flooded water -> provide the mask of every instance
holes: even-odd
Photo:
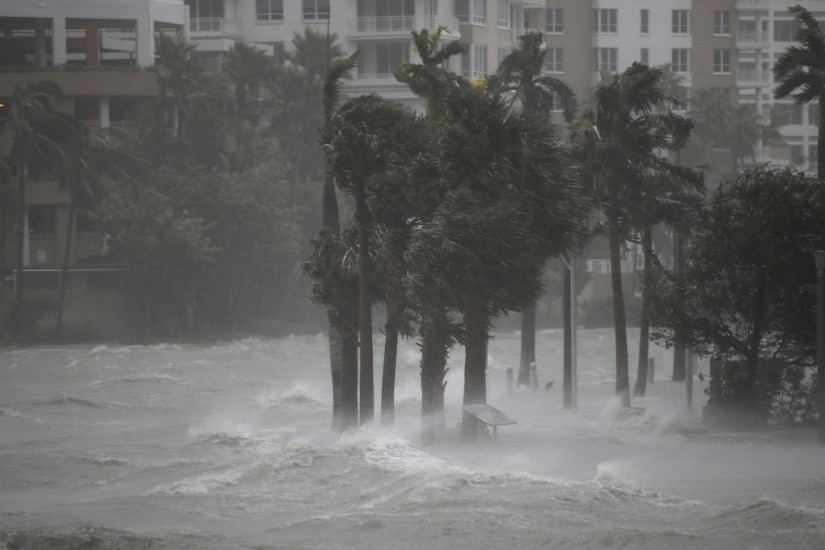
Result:
[[[499,429],[497,438],[464,448],[456,443],[463,358],[459,348],[451,359],[447,390],[448,434],[428,448],[420,443],[418,353],[412,342],[401,345],[397,395],[397,425],[391,429],[373,427],[340,437],[329,430],[331,401],[326,340],[323,335],[237,341],[208,346],[79,346],[0,350],[0,548],[11,549],[500,549],[825,549],[825,450],[808,431],[764,434],[721,434],[704,430],[699,421],[705,382],[695,381],[693,412],[687,411],[684,383],[670,383],[670,363],[663,350],[654,350],[659,371],[647,397],[632,404],[646,408],[642,416],[624,418],[612,394],[614,385],[612,334],[608,329],[579,331],[579,410],[575,413],[561,408],[561,332],[547,331],[539,335],[539,391],[505,391],[505,369],[518,364],[518,334],[498,334],[490,346],[489,402],[519,422]]]

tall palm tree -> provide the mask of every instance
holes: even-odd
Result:
[[[578,108],[575,95],[569,87],[561,80],[542,74],[545,62],[544,34],[537,31],[529,31],[519,37],[517,47],[503,59],[494,76],[489,79],[489,88],[495,93],[511,94],[511,102],[520,104],[525,111],[533,116],[549,118],[553,109],[562,107],[567,124],[572,122]],[[521,309],[521,347],[520,366],[517,381],[518,385],[529,385],[529,366],[536,361],[535,341],[536,329],[536,303],[532,302]]]
[[[186,101],[197,88],[197,83],[202,73],[201,66],[194,57],[197,47],[195,43],[189,42],[181,34],[160,33],[156,40],[156,54],[158,59],[155,65],[155,72],[159,87],[158,103],[155,111],[154,134],[155,164],[160,165],[166,162],[169,152],[166,143],[169,131],[179,143],[183,138],[186,115]],[[170,117],[168,102],[170,94],[174,101],[175,117]]]
[[[257,122],[256,113],[249,107],[248,96],[250,92],[255,93],[268,77],[272,66],[272,59],[263,51],[254,46],[239,41],[231,47],[224,63],[223,70],[229,77],[235,89],[235,102],[237,111],[241,117],[254,126]]]
[[[774,74],[779,84],[774,91],[774,98],[779,99],[791,96],[797,103],[805,104],[817,99],[819,107],[817,162],[819,178],[825,177],[825,37],[819,23],[809,10],[797,4],[788,9],[801,26],[796,36],[799,45],[789,46],[776,62],[773,69]]]
[[[453,56],[467,53],[467,46],[456,40],[444,43],[441,37],[446,27],[439,26],[433,31],[426,29],[411,32],[414,48],[420,59],[420,63],[402,63],[393,74],[399,82],[406,83],[412,92],[424,99],[427,119],[435,125],[444,117],[446,96],[451,87],[462,85],[460,78],[445,66]],[[425,305],[419,303],[416,308],[420,316],[420,346],[422,350],[421,369],[423,435],[426,440],[433,440],[436,432],[443,424],[443,395],[445,384],[447,356],[455,341],[456,328],[443,304]],[[423,218],[429,218],[439,201],[434,199],[423,206]]]
[[[595,111],[586,114],[577,124],[578,140],[584,154],[584,162],[593,179],[593,188],[601,207],[607,228],[610,257],[616,354],[616,392],[621,398],[623,406],[630,406],[630,398],[626,322],[621,267],[621,244],[632,226],[632,215],[629,206],[632,202],[632,192],[648,170],[678,174],[680,169],[665,158],[658,156],[657,151],[670,148],[672,144],[683,142],[693,125],[688,119],[669,111],[657,111],[657,106],[678,101],[675,97],[669,96],[660,85],[662,70],[635,63],[626,70],[611,77],[607,83],[600,84],[595,91]]]
[[[325,146],[330,162],[330,170],[342,190],[352,195],[355,201],[358,238],[359,294],[358,305],[360,360],[360,423],[365,424],[372,422],[374,414],[372,308],[373,293],[373,270],[369,235],[373,222],[373,213],[369,201],[374,185],[395,185],[395,180],[391,176],[394,169],[404,164],[407,159],[409,137],[417,134],[411,128],[416,116],[397,104],[383,99],[376,95],[369,95],[349,100],[338,111],[329,127],[325,129]]]
[[[357,314],[353,310],[355,305],[352,300],[345,299],[338,302],[340,310],[328,312],[328,335],[330,346],[330,359],[333,396],[333,429],[343,430],[358,426],[358,406],[357,383],[358,374],[357,353]],[[328,129],[340,104],[343,79],[356,67],[360,55],[358,51],[344,59],[331,59],[335,52],[327,45],[327,68],[324,80],[322,104],[323,108],[323,122],[322,133]],[[329,160],[325,155],[324,160],[325,167],[322,194],[322,223],[323,231],[337,235],[340,231],[339,212],[333,175],[328,166]],[[343,284],[344,292],[351,287]]]
[[[27,205],[25,197],[30,163],[39,158],[57,159],[63,154],[60,144],[72,142],[77,139],[78,121],[74,116],[62,112],[57,109],[63,98],[62,90],[58,85],[52,82],[45,81],[17,88],[10,99],[10,123],[13,133],[12,144],[9,155],[10,161],[16,171],[18,184],[18,215],[19,225],[17,259],[17,280],[15,300],[12,309],[12,326],[19,330],[22,319],[22,305],[23,277],[25,260]]]

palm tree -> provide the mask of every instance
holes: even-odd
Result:
[[[357,304],[347,298],[338,302],[339,310],[331,309],[328,314],[328,336],[330,344],[330,359],[333,396],[333,429],[343,430],[358,426],[358,406],[357,383],[358,374],[357,353],[357,313],[353,310]],[[332,60],[333,50],[327,47],[328,64],[323,87],[323,133],[329,128],[341,100],[342,80],[356,67],[359,57],[358,51],[346,58]],[[328,159],[325,155],[324,179],[322,193],[322,223],[323,231],[336,235],[340,232],[339,212],[333,176],[328,166]],[[343,285],[344,293],[353,286]]]
[[[349,100],[339,109],[330,125],[325,131],[325,146],[330,162],[330,170],[342,190],[352,195],[355,201],[358,236],[359,294],[358,305],[360,361],[360,423],[366,424],[372,421],[374,414],[372,318],[371,310],[373,295],[373,272],[369,235],[373,222],[373,214],[369,202],[374,185],[394,185],[393,170],[402,165],[410,152],[408,148],[409,137],[418,135],[412,128],[415,118],[414,114],[376,95],[370,95]]]
[[[464,382],[464,405],[486,403],[486,354],[489,324],[499,314],[531,302],[539,292],[543,261],[550,250],[567,246],[583,210],[580,192],[565,149],[555,137],[549,120],[514,111],[503,97],[465,86],[453,90],[446,96],[444,118],[438,139],[440,180],[443,191],[437,208],[417,232],[409,253],[411,274],[409,281],[411,292],[417,299],[447,306],[462,314],[465,350]],[[477,438],[477,423],[466,414],[462,426],[462,439]]]
[[[155,113],[154,136],[155,160],[156,166],[165,163],[169,153],[166,143],[166,138],[171,125],[176,140],[180,142],[183,138],[186,115],[186,101],[196,89],[198,80],[202,72],[201,66],[193,56],[197,48],[195,43],[187,42],[183,35],[162,33],[157,36],[156,53],[158,60],[155,66],[156,77],[159,85],[159,98]],[[176,119],[169,120],[168,103],[170,93],[174,101]],[[169,124],[174,121],[174,125]]]
[[[819,23],[810,11],[797,3],[788,10],[801,25],[796,37],[799,45],[789,46],[776,62],[773,69],[774,74],[779,84],[774,91],[774,98],[779,99],[791,96],[797,103],[806,104],[817,99],[819,107],[817,165],[820,178],[825,174],[825,37]]]
[[[223,70],[229,77],[235,88],[235,101],[238,114],[253,126],[257,124],[257,113],[248,105],[248,96],[250,92],[255,93],[267,78],[272,66],[272,59],[263,51],[252,45],[240,42],[230,47],[228,55],[223,66]]]
[[[632,225],[632,193],[647,170],[677,174],[681,169],[658,155],[655,151],[672,147],[674,143],[682,143],[692,127],[689,120],[670,111],[656,111],[658,105],[677,102],[678,98],[670,96],[660,86],[661,70],[635,63],[622,73],[614,75],[607,83],[600,84],[595,91],[595,112],[588,113],[577,123],[578,141],[584,153],[585,165],[593,179],[593,187],[601,206],[607,230],[610,256],[616,354],[616,393],[621,397],[623,406],[630,406],[630,398],[626,322],[621,267],[621,249],[623,238]]]
[[[433,440],[436,432],[443,424],[443,394],[445,386],[446,366],[449,349],[454,345],[457,329],[449,317],[446,307],[442,304],[435,305],[418,302],[415,307],[420,317],[420,346],[422,351],[421,366],[423,436],[425,440]],[[414,94],[425,99],[426,115],[431,124],[435,124],[443,118],[445,111],[445,98],[451,87],[460,86],[462,82],[455,73],[444,67],[453,56],[466,53],[467,46],[458,41],[442,43],[441,36],[446,27],[439,26],[433,32],[426,29],[411,32],[415,49],[421,62],[417,64],[404,63],[395,70],[394,75],[399,82],[406,83]],[[429,200],[422,208],[422,218],[429,219],[439,201]]]
[[[25,199],[29,166],[35,160],[39,158],[57,159],[62,153],[60,143],[70,143],[77,139],[78,121],[74,116],[58,111],[57,108],[63,98],[62,89],[56,84],[46,81],[17,88],[10,100],[10,122],[13,134],[9,158],[17,174],[18,188],[18,214],[19,226],[17,258],[17,278],[16,293],[12,313],[12,326],[19,330],[22,319],[22,304],[23,276],[25,261],[27,204]]]
[[[568,124],[572,122],[577,110],[576,98],[569,86],[559,79],[542,75],[546,51],[544,47],[544,34],[537,31],[529,31],[519,37],[518,46],[502,60],[495,75],[489,79],[489,87],[495,93],[506,93],[511,95],[511,102],[520,104],[524,110],[534,116],[549,118],[553,109],[561,106]],[[517,385],[529,385],[529,367],[536,359],[535,345],[536,325],[536,303],[532,302],[521,309],[521,354]]]

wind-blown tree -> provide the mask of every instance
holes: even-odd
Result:
[[[790,96],[798,103],[803,104],[816,100],[819,106],[817,164],[819,177],[825,175],[825,37],[819,23],[811,12],[803,6],[796,4],[788,9],[800,26],[795,38],[800,44],[787,47],[785,51],[777,60],[773,68],[774,75],[779,84],[774,90],[774,98],[781,99]]]
[[[529,31],[519,37],[517,47],[503,59],[494,76],[489,79],[487,86],[496,93],[510,94],[512,104],[518,104],[526,112],[533,116],[549,118],[553,109],[562,108],[566,123],[571,123],[577,111],[577,104],[575,96],[569,86],[559,79],[542,74],[545,62],[544,34],[537,31]],[[521,312],[521,352],[518,385],[529,385],[529,365],[536,360],[535,342],[536,328],[536,303],[525,305]],[[562,252],[557,249],[554,253]]]
[[[586,113],[576,124],[577,140],[583,156],[585,168],[592,178],[593,190],[602,211],[607,231],[610,256],[616,355],[616,394],[620,396],[623,406],[630,406],[630,398],[626,320],[621,269],[621,247],[633,223],[631,208],[634,192],[646,171],[669,173],[677,177],[684,177],[685,169],[672,163],[657,153],[683,141],[693,125],[689,120],[668,110],[657,110],[657,106],[678,102],[677,98],[668,95],[660,85],[662,70],[635,63],[626,70],[611,77],[607,83],[600,84],[595,91],[594,111]]]
[[[313,288],[313,300],[327,306],[328,332],[333,400],[333,411],[332,428],[337,431],[358,427],[358,392],[357,281],[353,285],[350,274],[340,268],[320,269],[321,262],[339,262],[344,253],[331,245],[342,242],[338,235],[341,229],[335,182],[329,166],[329,160],[325,154],[322,190],[322,231],[313,241],[315,247],[314,262],[305,268],[315,282]],[[323,119],[322,136],[330,125],[340,104],[343,79],[357,66],[359,51],[344,59],[330,60],[332,53],[328,48],[328,65],[323,87]],[[322,279],[339,291],[333,293],[320,291]],[[326,252],[336,254],[332,259],[319,256]],[[337,298],[325,301],[325,297]]]
[[[450,318],[446,307],[438,302],[434,305],[411,297],[412,304],[419,317],[419,326],[421,357],[422,413],[424,439],[430,440],[434,438],[436,430],[443,425],[443,408],[447,358],[450,349],[456,342],[457,326]],[[425,115],[432,125],[443,119],[445,111],[445,99],[450,88],[462,85],[460,77],[445,67],[453,56],[467,52],[467,46],[456,40],[445,42],[441,38],[445,27],[440,26],[433,30],[412,31],[413,45],[421,63],[403,63],[393,72],[397,80],[408,85],[411,91],[425,100]],[[425,221],[431,216],[439,201],[428,199],[428,203],[422,205],[421,212]]]
[[[231,46],[223,66],[223,70],[228,76],[234,87],[235,106],[240,117],[253,126],[257,125],[257,110],[254,105],[249,102],[249,93],[256,95],[259,89],[270,76],[273,64],[271,57],[253,45],[240,42]]]
[[[18,220],[17,273],[18,281],[11,318],[11,326],[17,330],[21,330],[23,280],[26,239],[26,191],[30,164],[37,160],[51,162],[60,158],[64,154],[60,145],[81,140],[82,123],[72,115],[59,111],[58,107],[64,97],[61,88],[55,83],[45,81],[17,88],[10,99],[9,119],[13,134],[9,158],[17,177]]]
[[[371,95],[352,99],[342,105],[331,122],[324,131],[324,146],[330,161],[329,169],[335,177],[338,186],[355,199],[358,236],[357,247],[359,274],[358,312],[360,357],[360,423],[366,424],[372,421],[374,413],[372,316],[371,311],[373,292],[373,271],[369,241],[369,235],[373,222],[373,215],[369,200],[373,193],[372,186],[397,186],[398,178],[392,178],[393,171],[406,163],[407,159],[418,152],[420,138],[413,113],[376,95]],[[394,380],[394,371],[390,373],[390,382]],[[389,405],[386,413],[393,414]]]
[[[711,196],[699,216],[701,230],[693,238],[682,276],[659,274],[654,295],[654,338],[672,344],[675,330],[681,329],[687,344],[704,354],[717,354],[724,357],[742,356],[746,364],[746,373],[735,405],[766,418],[767,411],[760,385],[760,373],[763,368],[774,368],[781,363],[761,360],[772,357],[788,364],[813,366],[815,354],[815,335],[814,262],[806,236],[823,234],[823,191],[817,180],[787,169],[761,168],[740,172],[734,180],[722,184]]]
[[[411,293],[421,300],[449,300],[445,305],[461,313],[463,321],[465,352],[464,379],[464,405],[486,403],[486,352],[490,321],[505,311],[518,309],[534,300],[540,289],[542,267],[549,250],[563,247],[570,240],[585,205],[565,148],[556,138],[549,120],[514,111],[502,97],[463,86],[454,88],[447,96],[438,140],[439,164],[444,192],[440,203],[432,215],[415,234],[409,253]],[[477,422],[466,413],[462,425],[462,439],[471,440],[477,437]]]

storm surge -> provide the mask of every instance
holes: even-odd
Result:
[[[579,411],[561,408],[561,334],[548,330],[539,335],[539,379],[556,382],[550,390],[507,392],[505,371],[518,363],[518,334],[498,334],[490,344],[489,401],[519,422],[499,429],[498,436],[468,447],[458,444],[462,350],[453,353],[447,387],[447,429],[435,443],[424,447],[420,440],[417,350],[412,342],[402,345],[397,394],[397,423],[392,427],[369,426],[342,436],[329,431],[331,400],[326,339],[323,335],[247,340],[210,346],[69,347],[0,352],[0,549],[210,549],[260,548],[410,549],[503,548],[605,549],[821,549],[825,544],[825,482],[821,449],[809,438],[776,433],[722,435],[704,430],[699,420],[703,396],[698,379],[692,413],[686,408],[684,387],[659,374],[645,399],[633,400],[641,413],[627,417],[613,398],[612,343],[607,330],[580,331]],[[666,352],[655,349],[658,365],[666,364]]]

